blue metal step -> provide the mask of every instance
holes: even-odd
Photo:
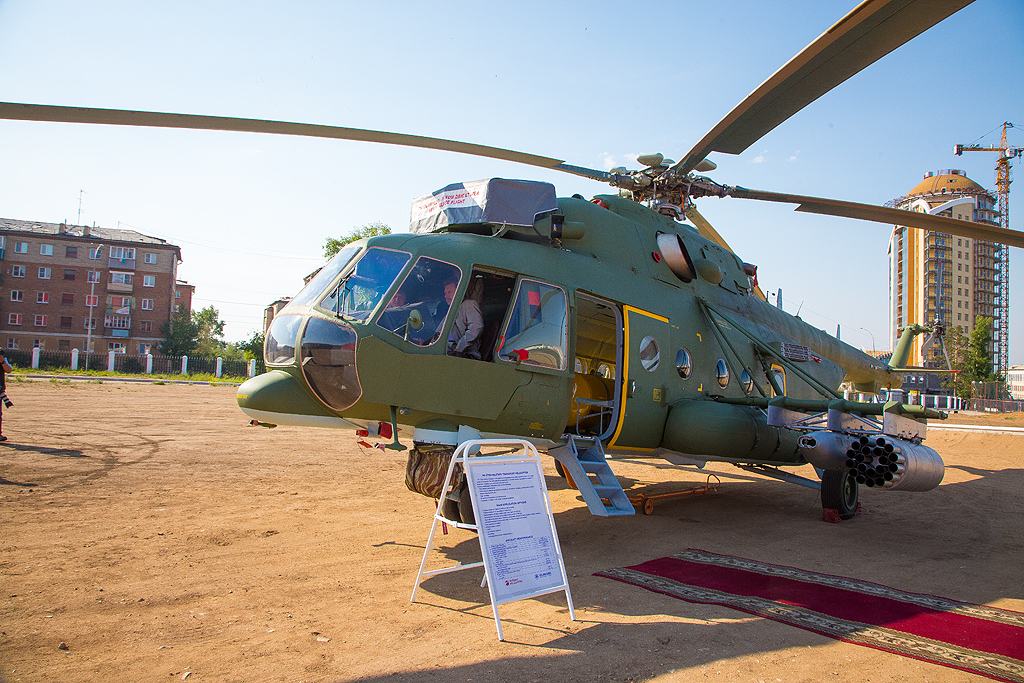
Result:
[[[567,446],[550,449],[549,454],[556,458],[566,472],[573,480],[592,514],[598,516],[614,516],[635,515],[635,510],[608,464],[599,438],[589,439],[570,436]],[[590,441],[592,446],[580,454],[577,441]]]

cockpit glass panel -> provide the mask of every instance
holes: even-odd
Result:
[[[462,270],[455,265],[422,255],[417,260],[402,284],[378,319],[378,325],[419,346],[429,346],[441,338],[445,322],[461,280]]]
[[[560,370],[566,369],[567,345],[567,304],[565,292],[560,288],[529,279],[522,279],[515,300],[498,354],[500,359]]]
[[[319,307],[340,317],[362,321],[367,319],[396,279],[411,257],[408,252],[378,248],[370,248],[358,261],[351,273],[347,276],[320,301]]]
[[[264,355],[266,364],[285,364],[294,362],[296,339],[299,327],[303,319],[301,315],[280,315],[275,316],[266,335]]]
[[[338,274],[342,272],[345,268],[359,252],[362,247],[356,246],[350,246],[344,248],[337,253],[291,301],[289,305],[308,305],[318,298],[332,282]]]

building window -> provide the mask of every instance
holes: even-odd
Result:
[[[26,275],[26,270],[25,266],[14,265],[16,266],[12,266],[12,277],[19,278],[24,278]]]
[[[100,258],[100,252],[98,248],[89,248],[89,259],[95,260]]]
[[[175,292],[175,297],[176,299],[180,299],[181,297],[181,292],[177,290]]]
[[[175,313],[179,313],[181,309],[181,308],[180,304],[175,304],[174,309],[174,311]]]
[[[23,291],[19,290],[11,290],[11,302],[21,302],[24,300],[24,296]]]
[[[152,321],[141,321],[141,331],[146,332],[152,332]]]
[[[66,246],[66,258],[76,259],[77,257],[78,250],[77,246]]]
[[[146,355],[150,354],[151,350],[151,344],[141,343],[139,345],[139,355]]]
[[[16,242],[14,248],[14,253],[23,254],[28,254],[28,242]]]
[[[156,276],[152,275],[145,275],[143,279],[143,287],[156,287]]]
[[[101,275],[100,271],[89,271],[87,274],[87,282],[92,283],[100,283],[100,275]]]
[[[73,318],[70,316],[61,316],[60,321],[60,328],[65,329],[70,329],[73,324]]]
[[[964,272],[969,272],[969,264],[965,264],[964,270],[966,271]]]
[[[38,269],[38,279],[50,279],[51,275],[51,268],[42,268],[42,267]]]
[[[125,344],[121,342],[108,342],[108,351],[116,353],[125,353]]]
[[[958,270],[962,271],[962,264],[958,264]]]
[[[61,304],[64,305],[74,305],[74,293],[62,293],[62,297]]]
[[[132,274],[130,273],[117,272],[111,271],[110,276],[110,283],[115,284],[132,285]]]
[[[130,329],[130,317],[122,315],[112,315],[110,316],[105,316],[104,321],[104,327],[116,329]]]
[[[34,325],[37,327],[45,327],[47,324],[47,316],[42,314],[36,314],[34,320]]]
[[[134,260],[135,256],[135,248],[117,247],[111,247],[110,252],[110,259],[130,260]]]
[[[53,256],[53,245],[49,244],[40,244],[40,255],[49,256]]]
[[[22,314],[18,313],[9,313],[9,325],[22,325]]]
[[[63,279],[66,281],[74,281],[76,278],[76,271],[73,269],[65,269],[64,272]]]
[[[19,349],[18,341],[14,338],[7,338],[7,349]]]
[[[37,304],[48,304],[49,300],[49,292],[37,292]]]
[[[97,320],[94,318],[85,318],[83,329],[96,329],[97,324]]]
[[[86,307],[94,307],[98,306],[98,295],[86,295]]]
[[[33,342],[33,348],[38,348],[42,350],[45,350],[45,344],[43,340],[39,339],[34,339]]]
[[[965,281],[964,284],[970,285],[969,284],[969,277],[965,277]]]
[[[142,310],[153,310],[153,299],[142,299],[142,303],[141,306]]]
[[[157,264],[157,253],[144,253],[144,264]]]
[[[962,313],[958,313],[958,321],[962,321]]]

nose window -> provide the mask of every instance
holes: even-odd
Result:
[[[303,374],[314,393],[329,407],[336,410],[343,410],[354,404],[362,394],[356,371],[355,354],[357,337],[352,327],[315,317],[309,320],[302,337],[301,348],[301,365]]]

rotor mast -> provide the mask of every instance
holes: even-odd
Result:
[[[954,148],[955,155],[959,156],[966,151],[977,151],[998,152],[999,156],[995,167],[996,173],[1000,224],[1003,229],[1009,229],[1009,188],[1011,181],[1010,161],[1024,155],[1024,147],[1014,147],[1007,144],[1007,129],[1015,127],[1009,122],[1004,122],[1002,126],[1001,141],[998,147],[976,145],[967,145],[957,144]],[[1005,244],[1001,246],[1001,258],[998,265],[1000,278],[999,315],[994,325],[997,336],[996,343],[996,372],[1004,376],[1008,368],[1009,349],[1008,345],[1009,335],[1008,317],[1009,313],[1009,249]]]

